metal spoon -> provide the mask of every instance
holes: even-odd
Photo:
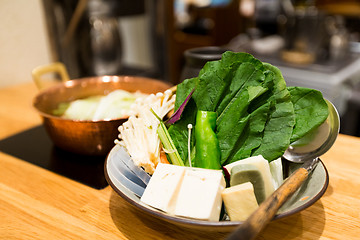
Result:
[[[286,150],[283,156],[286,159],[292,162],[303,163],[301,167],[289,176],[285,182],[269,197],[263,202],[253,214],[232,233],[231,233],[227,239],[232,240],[249,240],[254,239],[273,218],[279,209],[287,200],[302,184],[307,178],[309,174],[316,166],[319,160],[318,157],[328,151],[334,143],[339,133],[340,123],[338,112],[331,102],[327,101],[329,109],[329,115],[326,121],[313,133],[296,142]],[[301,143],[308,141],[310,137],[312,140],[306,144]]]

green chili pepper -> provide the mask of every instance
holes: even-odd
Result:
[[[195,161],[194,163],[195,167],[210,169],[221,169],[220,160],[220,151],[219,142],[215,132],[216,122],[217,115],[216,112],[204,111],[198,111],[196,116],[195,135],[196,144],[195,147],[196,151],[195,156]]]

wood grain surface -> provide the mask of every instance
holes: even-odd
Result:
[[[109,186],[101,190],[97,190],[54,173],[7,154],[0,152],[0,239],[175,239],[224,239],[228,235],[224,233],[197,231],[180,227],[151,218],[140,212],[114,192]],[[330,180],[329,186],[323,197],[310,207],[301,212],[285,218],[273,221],[268,225],[257,239],[275,240],[290,239],[360,239],[360,233],[360,139],[355,137],[340,135],[331,150],[321,157],[329,172]],[[40,118],[31,106],[32,100],[37,91],[33,83],[29,83],[13,87],[0,89],[0,139],[4,138],[37,125],[41,124]]]

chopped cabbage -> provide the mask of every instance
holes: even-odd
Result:
[[[99,96],[92,96],[94,97],[89,97],[85,99],[81,99],[77,100],[71,102],[69,106],[65,111],[62,117],[69,119],[78,120],[91,120],[94,114],[99,103],[101,97]]]
[[[137,98],[148,95],[139,92],[133,93],[123,90],[116,90],[111,92],[105,96],[92,96],[87,98],[81,99],[76,100],[71,102],[68,107],[65,111],[62,117],[69,119],[78,120],[96,120],[113,119],[125,117],[131,115],[131,106]]]

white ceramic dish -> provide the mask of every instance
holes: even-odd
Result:
[[[226,232],[234,230],[242,222],[230,221],[203,221],[178,217],[172,216],[143,204],[136,192],[141,195],[145,185],[138,179],[132,178],[131,173],[127,172],[122,164],[124,164],[123,159],[131,159],[125,148],[118,145],[116,145],[109,153],[105,162],[105,176],[110,186],[123,198],[138,209],[154,217],[158,218],[176,225],[208,231],[222,231]],[[282,218],[296,213],[301,211],[315,203],[325,192],[329,182],[329,178],[327,169],[321,160],[317,166],[303,185],[284,205],[279,211],[274,219]],[[299,164],[289,163],[290,172],[299,167]]]

